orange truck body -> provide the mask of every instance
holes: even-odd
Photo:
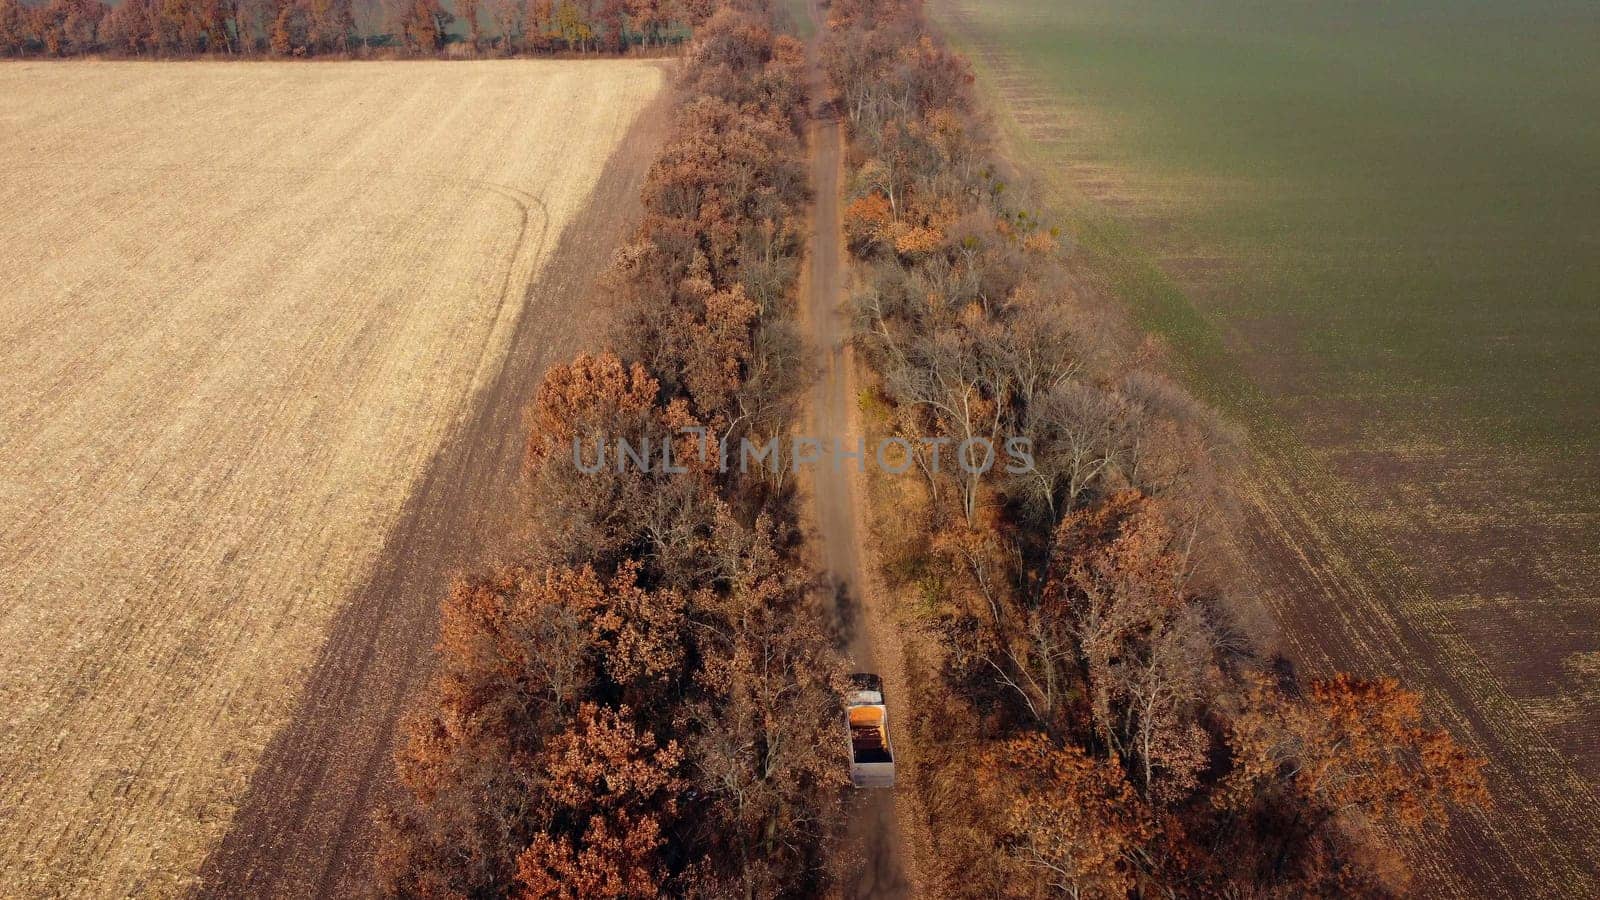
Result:
[[[894,760],[888,725],[888,711],[883,699],[881,681],[876,675],[858,674],[851,676],[853,690],[845,695],[846,721],[851,754],[851,781],[857,788],[885,788],[894,786]]]

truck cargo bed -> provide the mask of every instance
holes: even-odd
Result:
[[[887,763],[893,760],[886,742],[884,727],[884,713],[881,707],[854,707],[849,712],[850,729],[854,762],[863,763]]]
[[[888,731],[887,710],[881,691],[881,680],[875,675],[862,673],[851,676],[856,689],[846,694],[847,729],[851,753],[850,781],[857,787],[884,788],[893,787],[895,779],[893,755]]]

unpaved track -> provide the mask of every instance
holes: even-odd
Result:
[[[501,370],[436,458],[386,545],[373,577],[339,616],[303,691],[294,719],[269,746],[226,837],[202,868],[202,897],[347,897],[371,894],[374,843],[373,812],[394,789],[393,756],[407,702],[415,699],[429,670],[439,602],[455,573],[514,553],[520,527],[520,464],[525,435],[522,413],[548,366],[593,343],[613,314],[600,299],[594,283],[637,221],[639,188],[665,133],[670,103],[664,96],[643,112],[606,167],[585,211],[571,222],[538,280],[527,288],[529,305],[560,304],[566,315],[522,315]]]
[[[820,373],[810,395],[806,436],[821,440],[825,449],[809,480],[815,538],[854,670],[882,674],[890,707],[891,737],[908,734],[895,723],[904,721],[904,680],[896,663],[898,648],[885,642],[866,564],[864,538],[868,531],[862,519],[864,496],[859,490],[859,472],[849,460],[834,461],[831,452],[835,440],[852,449],[863,435],[852,412],[856,398],[849,347],[840,202],[843,145],[842,128],[830,104],[822,102],[824,79],[813,63],[813,95],[817,100],[810,137],[812,185],[815,192],[809,263],[803,284],[804,302],[801,319],[814,352],[819,355]],[[855,898],[898,898],[912,895],[912,882],[902,829],[897,824],[895,791],[858,791],[850,800],[849,844],[852,853],[860,856],[861,869],[845,886],[847,896]],[[809,8],[820,33],[821,15],[814,1]],[[904,760],[902,747],[896,747],[897,756]]]

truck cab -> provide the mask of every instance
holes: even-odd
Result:
[[[857,673],[850,676],[850,689],[844,697],[847,731],[851,753],[850,779],[856,788],[887,788],[895,786],[894,761],[888,726],[888,710],[883,698],[881,677],[867,673]]]

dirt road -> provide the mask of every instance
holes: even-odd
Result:
[[[664,136],[670,99],[663,97],[646,110],[608,163],[586,209],[569,225],[553,257],[528,291],[529,303],[562,304],[566,314],[521,316],[504,367],[457,425],[391,535],[371,580],[339,616],[303,690],[295,718],[270,744],[226,837],[202,868],[203,897],[342,897],[370,895],[374,811],[393,785],[393,756],[400,717],[427,675],[439,601],[455,571],[480,565],[510,550],[516,538],[524,407],[549,364],[592,344],[610,319],[610,310],[594,302],[594,280],[607,269],[609,249],[619,245],[635,222],[642,179]]]
[[[810,137],[812,184],[816,195],[801,319],[819,363],[819,377],[811,392],[806,435],[824,442],[823,460],[811,472],[811,514],[817,548],[835,601],[847,652],[856,670],[882,674],[890,707],[891,736],[897,734],[893,723],[904,720],[905,680],[899,669],[897,648],[885,645],[867,571],[860,473],[851,460],[835,460],[831,452],[836,439],[844,448],[854,448],[863,434],[854,416],[855,397],[845,304],[845,263],[840,205],[843,139],[841,125],[825,97],[821,72],[813,68],[813,96],[818,98]],[[862,863],[859,873],[846,886],[847,896],[858,898],[899,898],[913,894],[902,832],[897,823],[895,791],[861,791],[851,798],[850,844]],[[814,1],[810,11],[820,30],[821,15]]]

